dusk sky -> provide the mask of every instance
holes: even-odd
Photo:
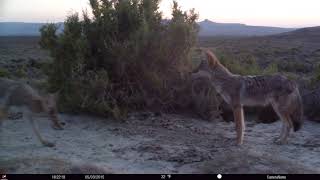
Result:
[[[277,27],[297,27],[320,26],[320,0],[177,0],[183,10],[187,10],[193,8],[201,15],[199,20],[208,19],[216,22],[235,23],[242,23],[250,25],[279,26]],[[55,22],[59,22],[64,20],[68,12],[80,12],[82,9],[86,9],[90,10],[88,0],[0,0],[0,22]],[[170,17],[170,12],[172,5],[172,0],[162,0],[160,7],[160,9],[165,17]]]

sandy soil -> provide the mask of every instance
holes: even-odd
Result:
[[[223,122],[219,120],[212,122],[176,115],[164,114],[160,116],[156,116],[150,113],[134,113],[124,122],[87,116],[80,116],[60,114],[61,119],[66,123],[64,131],[56,131],[50,128],[49,122],[44,118],[38,117],[42,133],[47,139],[56,143],[55,147],[51,148],[42,146],[34,136],[30,124],[22,119],[8,120],[3,123],[0,139],[0,170],[9,173],[90,173],[94,172],[117,173],[320,173],[320,124],[308,121],[304,123],[303,129],[291,135],[288,145],[278,145],[273,143],[273,139],[280,134],[280,122],[269,124],[258,124],[252,121],[246,121],[247,125],[244,145],[240,147],[235,145],[235,134],[233,122]]]

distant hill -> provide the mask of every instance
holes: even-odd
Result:
[[[39,29],[46,23],[32,23],[14,22],[0,22],[0,36],[39,36],[40,34]],[[62,29],[62,26],[61,25],[60,30]],[[62,23],[57,23],[60,24],[62,25]]]
[[[262,36],[276,34],[287,32],[295,30],[294,28],[282,28],[276,27],[256,26],[251,26],[243,24],[233,23],[219,23],[213,22],[209,20],[206,20],[199,22],[200,28],[199,36]]]
[[[261,67],[265,68],[272,63],[276,63],[279,71],[282,72],[288,72],[301,73],[305,75],[309,73],[308,78],[312,76],[314,71],[318,66],[320,61],[320,26],[316,27],[303,28],[288,32],[273,35],[249,37],[224,37],[220,36],[204,37],[199,37],[199,47],[208,47],[213,48],[218,52],[231,59],[237,59],[241,61],[249,57],[253,57]]]
[[[199,22],[200,29],[199,36],[260,36],[277,34],[292,31],[296,29],[290,28],[266,27],[262,26],[249,26],[244,24],[230,23],[217,23],[207,20],[203,20],[205,21]],[[40,35],[39,28],[45,23],[33,23],[11,22],[0,22],[0,36],[36,36]],[[61,24],[60,31],[63,29],[63,23],[58,23]]]
[[[320,26],[316,26],[318,27],[311,27],[298,29],[290,32],[287,32],[271,36],[269,37],[273,38],[289,40],[298,40],[301,42],[313,42],[320,43]]]

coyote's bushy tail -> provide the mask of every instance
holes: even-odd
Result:
[[[298,131],[301,127],[303,122],[303,106],[302,101],[298,88],[293,92],[294,94],[294,100],[292,105],[295,107],[291,110],[293,110],[290,116],[293,126],[294,131]]]

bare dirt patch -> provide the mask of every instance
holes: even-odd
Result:
[[[150,113],[134,113],[124,122],[87,116],[60,115],[62,120],[66,123],[65,130],[59,131],[52,130],[46,118],[39,118],[39,124],[42,133],[46,138],[56,142],[56,146],[52,148],[44,147],[35,139],[29,123],[21,119],[4,121],[2,128],[0,142],[0,169],[10,173],[74,173],[79,166],[86,165],[90,167],[81,172],[134,173],[320,173],[320,124],[307,121],[301,130],[296,133],[292,133],[288,145],[277,145],[273,143],[273,139],[280,134],[280,121],[270,124],[258,124],[252,121],[247,121],[247,126],[244,145],[240,147],[235,145],[235,132],[233,122],[226,122],[218,121],[210,122],[178,115],[172,115],[164,114],[160,116],[156,116]],[[99,171],[91,171],[93,167],[97,167]]]

